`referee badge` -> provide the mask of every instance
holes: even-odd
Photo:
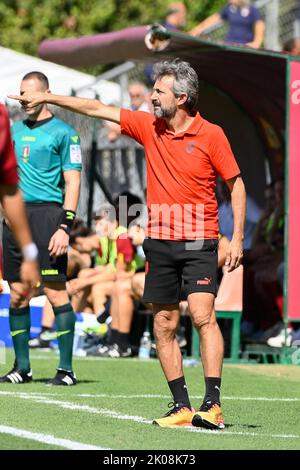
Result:
[[[28,163],[29,159],[30,151],[30,145],[26,144],[27,145],[23,145],[22,160],[23,158],[24,163]]]

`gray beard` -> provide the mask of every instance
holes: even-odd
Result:
[[[174,107],[166,108],[162,108],[162,107],[157,110],[154,110],[154,115],[158,118],[166,119],[167,118],[171,118],[175,116],[177,109],[175,106]]]

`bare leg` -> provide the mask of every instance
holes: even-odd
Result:
[[[110,297],[112,290],[114,286],[114,282],[108,281],[109,282],[102,281],[92,286],[91,291],[91,305],[92,303],[94,313],[98,313],[102,311],[103,311],[105,303],[106,303],[108,297]]]
[[[132,288],[133,292],[136,297],[136,298],[141,299],[143,295],[145,282],[145,273],[141,272],[135,274],[132,279]]]
[[[129,333],[130,331],[134,310],[133,295],[131,285],[131,279],[123,279],[125,280],[120,280],[116,282],[114,294],[118,296],[119,314],[119,327],[118,329],[120,333]]]
[[[53,309],[48,299],[47,299],[45,304],[43,308],[42,319],[42,326],[48,328],[52,328],[55,319]]]
[[[89,295],[91,290],[91,286],[87,286],[77,292],[71,297],[71,302],[73,309],[75,312],[79,312],[83,311],[87,303],[87,299]],[[82,270],[81,270],[78,275],[77,279],[85,279],[91,276],[96,272],[93,268],[87,268]],[[72,279],[69,284],[72,285]]]
[[[176,332],[180,317],[179,314],[178,304],[167,305],[153,304],[154,322],[154,331],[158,355],[162,369],[168,382],[169,382],[183,376],[182,359],[182,355],[176,339]]]
[[[224,344],[222,335],[216,320],[214,308],[214,295],[209,293],[193,293],[188,296],[189,309],[193,323],[200,336],[201,346],[201,355],[204,373],[204,377],[221,377],[224,349]]]
[[[115,292],[116,288],[116,283],[115,283],[112,290],[111,299],[110,314],[112,319],[111,326],[112,330],[118,330],[119,328],[119,304],[118,297]]]

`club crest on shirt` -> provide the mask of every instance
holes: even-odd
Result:
[[[30,145],[26,144],[27,145],[23,145],[22,156],[22,160],[23,158],[24,163],[28,163],[29,159],[30,151]]]
[[[195,145],[194,142],[190,141],[189,143],[188,141],[186,148],[186,152],[190,154],[193,153],[194,149],[195,149]]]
[[[245,7],[241,9],[241,16],[245,18],[249,16],[250,12],[250,9],[247,7]]]

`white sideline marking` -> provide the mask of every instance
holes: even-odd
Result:
[[[53,399],[47,399],[47,396],[42,394],[30,395],[26,393],[22,393],[17,395],[18,397],[26,400],[30,400],[36,403],[55,405],[65,409],[78,410],[83,411],[88,413],[97,414],[123,420],[127,420],[146,423],[148,424],[152,422],[152,421],[139,416],[121,415],[117,412],[103,408],[97,408],[86,405],[75,404],[71,402],[67,402]],[[2,396],[12,396],[13,394],[9,392],[0,392]]]
[[[66,448],[72,450],[109,450],[108,448],[104,448],[91,445],[85,444],[67,439],[54,438],[54,436],[46,434],[32,432],[8,426],[0,425],[0,433],[8,434],[17,437],[19,437],[36,441],[51,445],[55,445]]]
[[[16,395],[20,398],[32,401],[32,402],[50,405],[54,405],[66,409],[75,410],[110,417],[114,419],[132,421],[144,424],[151,424],[153,420],[149,420],[140,416],[123,415],[115,411],[106,409],[91,407],[87,405],[81,405],[63,401],[46,398],[46,395],[39,394],[35,396],[24,393]],[[219,431],[206,430],[200,428],[175,426],[168,429],[179,429],[183,431],[204,433],[216,436],[229,435],[233,435],[261,437],[266,437],[288,439],[300,439],[300,435],[290,434],[263,434],[252,432],[229,431],[225,430]],[[0,392],[2,396],[12,396],[13,394],[9,392]]]
[[[30,358],[36,360],[47,360],[47,361],[52,358],[56,358],[58,356],[58,352],[56,349],[52,351],[45,351],[45,355],[39,354],[30,354]],[[154,364],[158,364],[157,359],[153,358],[147,359],[142,359],[135,357],[124,357],[126,358],[122,358],[122,363],[128,362],[129,363],[135,363],[133,362],[141,363]],[[76,361],[88,361],[107,362],[105,361],[111,362],[111,358],[109,357],[104,357],[82,356],[73,356]]]
[[[68,394],[68,397],[97,398],[124,399],[163,399],[170,400],[170,395],[154,394],[132,394],[128,395],[124,394],[86,394]],[[227,396],[223,396],[221,400],[252,401],[282,402],[299,402],[300,398],[295,397],[293,398],[285,398],[263,397],[243,397]],[[65,397],[65,394],[53,393],[48,393],[43,391],[41,392],[26,392],[25,395],[42,396]],[[190,399],[202,399],[204,395],[190,395]],[[14,392],[14,391],[9,394],[16,396],[22,396],[25,392]],[[0,391],[0,395],[5,395],[9,392],[4,392]]]

